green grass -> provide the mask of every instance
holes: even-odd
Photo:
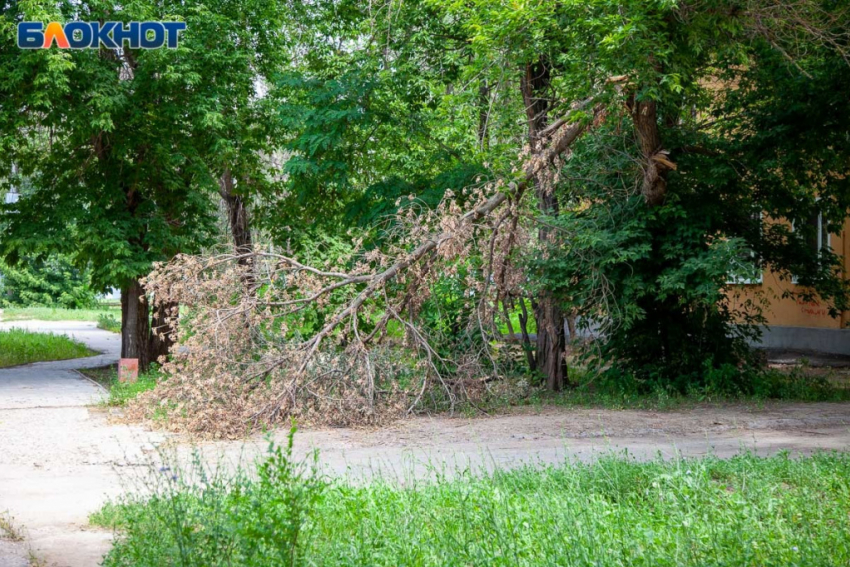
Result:
[[[92,515],[93,524],[117,529],[120,533],[103,566],[265,567],[289,565],[363,566],[648,566],[847,565],[850,560],[850,456],[836,453],[796,459],[783,455],[765,459],[746,454],[726,461],[712,458],[641,463],[622,457],[607,457],[593,464],[572,463],[478,474],[467,471],[433,472],[431,481],[381,479],[367,483],[321,478],[312,470],[292,463],[284,449],[267,456],[255,475],[215,476],[196,467],[188,471],[161,468],[144,486],[147,496],[131,496]]]
[[[685,394],[663,388],[605,379],[587,372],[579,366],[570,367],[571,379],[577,385],[560,392],[551,392],[542,387],[514,387],[494,388],[493,392],[475,404],[461,405],[461,411],[472,416],[483,410],[489,413],[503,411],[512,406],[556,407],[582,407],[612,409],[672,410],[692,407],[703,404],[746,403],[762,403],[772,401],[805,402],[850,402],[850,373],[838,370],[825,374],[816,374],[804,364],[790,369],[781,370],[769,368],[750,376],[746,392],[707,387],[695,388]]]
[[[19,329],[12,329],[0,332],[0,368],[42,361],[61,360],[86,357],[95,354],[84,345],[63,335],[58,335],[26,331]]]
[[[153,389],[163,376],[157,366],[153,363],[150,370],[144,373],[140,373],[136,382],[119,382],[117,372],[117,365],[78,370],[83,374],[105,387],[109,393],[109,397],[102,403],[111,407],[122,407],[141,393]]]
[[[116,317],[120,322],[121,314],[120,307],[107,306],[97,309],[70,309],[37,307],[17,308],[4,308],[2,314],[0,314],[0,321],[40,320],[45,321],[88,321],[97,322],[102,315],[109,315]]]
[[[103,313],[97,317],[97,328],[115,333],[121,333],[121,316],[119,311],[117,319],[112,313]]]

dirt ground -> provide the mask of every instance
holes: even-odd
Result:
[[[532,462],[553,463],[569,459],[589,460],[606,453],[626,451],[636,459],[714,454],[724,458],[748,449],[764,455],[787,449],[795,454],[850,448],[850,404],[805,404],[731,405],[664,412],[553,408],[541,410],[525,407],[508,415],[486,418],[419,417],[377,430],[341,429],[314,429],[298,432],[294,449],[300,457],[317,448],[321,465],[329,473],[359,476],[427,476],[436,469],[489,468]],[[64,567],[95,567],[111,545],[112,533],[88,526],[88,516],[108,500],[145,481],[168,457],[186,464],[196,451],[206,464],[228,466],[250,462],[268,446],[262,435],[240,442],[209,442],[194,446],[182,438],[115,422],[107,409],[93,404],[104,391],[61,363],[45,363],[0,372],[0,513],[7,511],[21,524],[27,541],[13,544],[0,538],[0,567],[17,567],[30,564],[25,554],[30,547],[44,565]],[[64,330],[104,352],[97,360],[76,361],[77,365],[97,366],[117,354],[109,336],[86,326]],[[278,430],[272,437],[283,442],[287,433]]]

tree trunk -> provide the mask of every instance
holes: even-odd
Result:
[[[569,341],[574,342],[577,338],[576,319],[576,315],[574,310],[566,318],[567,325],[567,329],[569,334]]]
[[[567,382],[568,372],[566,360],[566,338],[563,325],[564,315],[554,298],[544,291],[532,302],[537,323],[536,360],[537,371],[546,377],[547,388],[553,391],[561,391]],[[533,64],[526,65],[520,85],[527,114],[530,147],[533,154],[541,151],[540,132],[544,130],[547,122],[549,104],[545,94],[549,87],[549,70],[546,61],[542,59]],[[543,215],[558,215],[558,200],[550,188],[545,186],[538,177],[534,181],[539,209]],[[546,226],[541,226],[538,231],[538,237],[544,248],[551,237],[551,232]]]
[[[219,180],[220,194],[226,206],[231,235],[234,245],[235,254],[250,254],[253,250],[253,244],[245,198],[235,192],[234,181],[231,170],[227,169]],[[256,282],[253,270],[253,264],[251,258],[245,257],[238,260],[240,266],[247,268],[247,272],[243,279],[248,292],[254,295]]]
[[[567,381],[568,371],[565,353],[566,349],[566,342],[563,313],[554,300],[544,293],[538,299],[535,305],[535,315],[537,322],[537,370],[546,377],[547,388],[551,391],[559,391],[563,389]]]
[[[231,171],[227,169],[220,179],[220,194],[227,207],[228,219],[236,253],[241,254],[250,253],[253,248],[252,238],[246,205],[244,198],[234,192],[234,183]],[[239,261],[246,266],[247,258],[245,262]]]
[[[478,134],[479,146],[482,151],[489,149],[488,136],[489,109],[490,97],[490,90],[486,80],[482,80],[479,89],[479,119]]]
[[[161,357],[165,357],[169,355],[174,344],[173,329],[169,321],[169,318],[179,306],[175,301],[162,304],[156,304],[153,309],[151,320],[151,324],[150,345],[149,350],[150,362],[159,362]]]
[[[627,104],[633,120],[636,133],[644,162],[644,177],[642,183],[641,191],[647,204],[651,206],[657,206],[663,203],[667,193],[667,172],[676,169],[676,165],[668,159],[668,154],[663,148],[658,126],[657,107],[654,101],[639,101],[632,95]]]
[[[150,338],[150,330],[149,311],[144,291],[138,279],[134,279],[130,284],[122,288],[121,295],[122,319],[122,339],[121,358],[138,358],[140,371],[147,370],[151,361],[150,350],[151,343]]]
[[[521,311],[519,315],[519,321],[522,338],[522,344],[529,367],[529,371],[533,371],[537,369],[537,365],[536,358],[532,350],[530,336],[528,330],[529,315],[526,306],[524,297],[520,297],[520,303]]]

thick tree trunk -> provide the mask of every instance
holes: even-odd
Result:
[[[138,279],[134,279],[130,284],[122,288],[121,295],[122,319],[122,339],[121,358],[138,358],[140,371],[147,370],[151,361],[150,350],[150,331],[149,310],[144,291]]]
[[[676,169],[675,164],[668,159],[667,153],[663,148],[658,126],[657,107],[655,101],[638,101],[632,96],[628,102],[628,108],[632,116],[633,121],[644,163],[644,175],[641,190],[647,204],[654,206],[662,204],[666,196],[667,190],[667,172]]]
[[[556,303],[545,294],[538,298],[535,307],[535,314],[537,322],[537,370],[546,377],[547,388],[551,391],[559,391],[563,389],[567,381],[566,342],[563,313]]]
[[[533,305],[537,328],[536,353],[536,370],[545,377],[548,390],[559,391],[567,384],[568,372],[566,360],[566,337],[564,331],[564,315],[554,298],[544,292],[534,299]],[[549,87],[549,68],[543,59],[526,67],[520,84],[527,115],[530,147],[533,154],[541,151],[540,133],[546,128],[549,104],[545,94]],[[558,211],[558,200],[549,187],[544,186],[540,179],[535,178],[534,183],[540,211],[545,215],[556,215]],[[551,238],[550,230],[542,225],[538,231],[538,238],[544,246]]]
[[[174,344],[173,331],[169,318],[174,311],[179,305],[175,302],[170,302],[163,304],[156,304],[153,309],[151,320],[151,330],[149,352],[150,362],[158,362],[161,358],[169,355]]]

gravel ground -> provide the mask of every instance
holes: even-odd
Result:
[[[22,544],[0,539],[0,567],[16,567],[30,564],[24,553],[30,548],[46,565],[62,567],[95,567],[111,544],[112,533],[88,527],[87,517],[109,499],[144,481],[149,470],[170,456],[185,463],[196,450],[206,462],[226,466],[250,461],[268,445],[260,435],[243,442],[209,442],[191,446],[186,440],[117,422],[106,408],[91,405],[103,397],[103,389],[75,372],[75,368],[103,366],[117,361],[120,346],[117,335],[97,330],[94,323],[60,322],[14,322],[14,326],[70,334],[103,354],[95,357],[0,370],[0,512],[9,511],[24,528],[28,540]],[[807,404],[732,405],[667,412],[523,408],[508,415],[486,418],[414,418],[377,430],[347,429],[307,429],[296,436],[296,454],[303,455],[315,448],[320,450],[320,463],[330,473],[427,476],[434,468],[510,466],[525,462],[559,462],[568,458],[587,460],[604,453],[628,451],[635,458],[714,455],[729,457],[744,449],[767,455],[784,449],[804,455],[820,449],[850,449],[850,404]],[[273,438],[283,440],[286,432],[278,431]]]

